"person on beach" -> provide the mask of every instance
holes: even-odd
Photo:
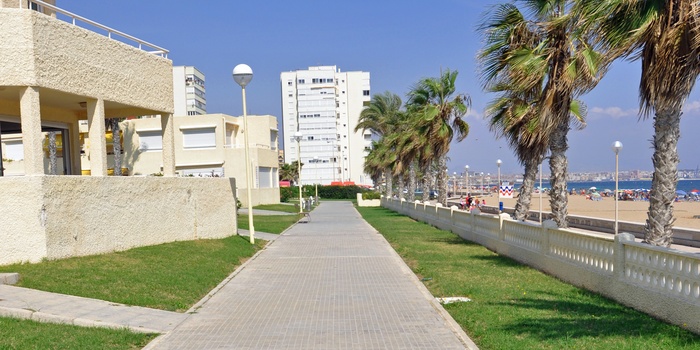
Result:
[[[466,198],[465,200],[464,196],[460,196],[460,209],[464,210],[466,207]]]

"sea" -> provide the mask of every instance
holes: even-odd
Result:
[[[606,189],[615,190],[615,181],[593,181],[579,182],[569,181],[567,185],[568,190],[575,189],[579,190],[584,189],[588,189],[591,187],[596,187],[598,191],[603,191]],[[639,189],[651,189],[651,180],[628,180],[626,181],[619,181],[618,185],[620,189],[636,190]],[[681,190],[689,193],[694,190],[700,190],[700,179],[694,179],[692,180],[679,180],[677,186],[677,190]],[[544,188],[549,188],[551,184],[547,181],[542,183]],[[537,182],[535,186],[539,186],[539,182]]]

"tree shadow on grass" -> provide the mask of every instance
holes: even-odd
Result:
[[[584,298],[592,298],[592,301],[580,300],[570,300],[572,296],[543,291],[533,293],[552,296],[546,299],[534,298],[519,298],[513,302],[499,302],[490,304],[505,307],[514,307],[531,310],[525,314],[532,316],[519,318],[509,324],[502,326],[502,330],[511,333],[515,336],[527,334],[543,341],[571,339],[590,337],[596,338],[602,341],[604,337],[643,337],[655,338],[662,337],[673,343],[680,345],[700,345],[700,337],[690,332],[662,322],[635,310],[619,305],[614,302],[590,292],[583,292]],[[550,312],[549,316],[536,311]]]

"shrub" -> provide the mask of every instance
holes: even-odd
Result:
[[[381,194],[378,192],[372,191],[368,191],[370,192],[366,192],[362,193],[362,199],[365,200],[381,199]]]

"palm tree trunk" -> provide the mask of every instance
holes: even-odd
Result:
[[[429,199],[431,186],[431,175],[430,168],[428,165],[423,171],[422,186],[423,190],[422,201],[425,201]]]
[[[114,166],[114,176],[122,176],[122,160],[121,155],[122,155],[120,131],[119,118],[111,118],[110,120],[113,139],[113,144]]]
[[[552,212],[552,218],[557,224],[559,228],[567,228],[568,205],[567,176],[568,161],[565,154],[568,148],[567,134],[569,130],[568,118],[559,118],[562,120],[552,134],[550,146],[551,155],[550,160],[551,179],[550,180],[551,187],[550,194],[550,205]],[[568,113],[568,108],[564,110]]]
[[[523,183],[518,194],[518,198],[513,216],[515,220],[522,221],[526,220],[530,209],[532,193],[533,192],[536,179],[538,172],[538,166],[542,159],[539,155],[526,160],[525,165],[525,170],[523,178]]]
[[[439,156],[439,164],[437,176],[438,198],[438,203],[440,203],[444,206],[447,206],[447,190],[446,159],[446,155]]]
[[[655,134],[652,141],[654,149],[653,159],[654,170],[649,198],[649,208],[648,217],[645,227],[645,235],[644,242],[656,246],[670,247],[672,240],[672,227],[674,222],[673,213],[673,202],[676,196],[677,176],[677,169],[679,161],[677,145],[680,134],[680,124],[681,114],[680,110],[663,110],[656,113],[654,120]]]
[[[404,176],[403,174],[399,174],[398,177],[398,195],[399,199],[404,199],[405,197],[403,192],[404,186],[405,188]]]
[[[411,202],[415,201],[416,179],[416,166],[415,161],[412,161],[409,166],[409,176],[408,187],[407,200]]]
[[[392,193],[393,187],[393,177],[390,168],[386,167],[384,172],[385,178],[386,188],[385,193],[385,197],[390,198],[394,197],[393,196],[393,191]]]
[[[56,132],[52,131],[48,133],[48,139],[49,161],[49,175],[57,175],[58,170],[57,169],[57,149]]]

